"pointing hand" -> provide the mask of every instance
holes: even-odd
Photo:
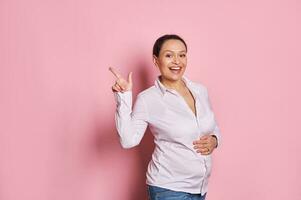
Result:
[[[116,78],[115,84],[112,87],[112,91],[115,92],[120,92],[131,91],[133,86],[132,79],[132,73],[131,71],[128,75],[128,80],[124,79],[114,68],[110,67],[109,68],[109,69],[113,74]]]

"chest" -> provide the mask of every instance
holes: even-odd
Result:
[[[182,97],[184,101],[187,105],[190,110],[191,110],[194,115],[196,115],[196,101],[194,97],[190,91],[189,90],[185,90],[183,91],[179,91],[180,97],[180,98]]]
[[[149,109],[150,115],[150,127],[153,133],[159,134],[159,138],[163,138],[170,141],[182,141],[186,140],[191,141],[196,138],[197,138],[200,133],[200,129],[196,115],[198,108],[195,106],[196,102],[194,98],[191,94],[180,95],[172,94],[167,94],[161,101],[153,102],[151,105],[151,109]]]
[[[204,97],[198,93],[194,92],[193,94],[188,93],[176,94],[168,93],[163,96],[156,96],[154,95],[147,99],[146,102],[148,108],[149,118],[148,122],[150,126],[152,132],[156,138],[163,138],[169,141],[191,141],[200,136],[200,134],[204,133],[208,131],[207,125],[212,124],[213,120],[207,120],[211,112],[209,107],[208,107]]]

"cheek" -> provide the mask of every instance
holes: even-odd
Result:
[[[159,63],[159,66],[158,67],[161,73],[163,72],[163,73],[168,70],[168,66],[167,68],[166,63],[161,63],[163,62]]]
[[[182,62],[186,67],[187,62],[187,58],[183,59],[182,58]]]
[[[170,63],[170,61],[166,59],[164,61],[163,59],[160,63],[160,67],[163,69],[168,69],[168,67]]]

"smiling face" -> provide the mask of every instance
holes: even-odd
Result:
[[[161,49],[158,57],[154,56],[153,59],[154,63],[158,68],[160,71],[162,80],[166,82],[171,82],[169,83],[176,82],[183,79],[182,78],[182,77],[185,71],[187,63],[187,56],[186,58],[187,51],[185,45],[179,40],[174,39],[170,39],[170,40],[165,41]]]

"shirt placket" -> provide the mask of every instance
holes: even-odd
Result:
[[[200,131],[200,127],[199,114],[200,114],[199,111],[199,100],[194,92],[194,91],[189,88],[195,100],[196,116],[195,116],[196,118],[198,131]],[[203,179],[200,184],[200,190],[202,191],[204,186],[205,180],[207,176],[208,170],[207,172],[207,167],[205,166],[203,166],[203,170],[205,175]],[[207,163],[205,162],[207,162],[205,158],[204,161],[203,159],[205,165],[207,165]],[[200,135],[199,133],[198,138]]]
[[[189,89],[191,92],[193,96],[195,103],[196,115],[195,116],[197,124],[198,131],[199,129],[200,131],[200,127],[199,114],[199,102],[197,97],[193,90],[192,91],[189,87]]]

